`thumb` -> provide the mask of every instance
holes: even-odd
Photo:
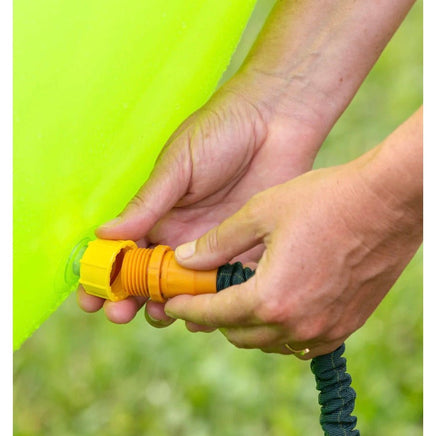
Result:
[[[186,147],[175,147],[175,149],[167,148],[158,160],[149,178],[127,205],[118,217],[100,226],[96,231],[98,237],[106,239],[127,239],[138,240],[148,233],[158,220],[168,212],[186,194],[191,178],[191,163],[189,156],[185,156],[186,152]]]
[[[217,226],[208,231],[208,232],[198,239],[179,246],[175,251],[176,260],[181,265],[187,268],[194,269],[212,269],[220,266],[228,262],[236,256],[259,244],[263,239],[266,234],[261,218],[260,203],[253,197],[243,208]]]

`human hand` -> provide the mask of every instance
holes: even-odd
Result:
[[[293,180],[255,195],[242,209],[197,240],[177,248],[176,257],[179,263],[187,268],[208,269],[222,265],[241,253],[262,242],[266,247],[254,276],[245,283],[227,289],[217,294],[193,296],[182,295],[169,300],[165,307],[166,315],[210,328],[219,328],[231,343],[242,348],[259,348],[267,352],[290,354],[284,343],[297,350],[309,348],[310,352],[301,359],[308,359],[333,351],[353,332],[362,326],[392,286],[421,243],[422,233],[422,121],[422,112],[418,112],[380,146],[355,161],[342,166],[309,172]]]
[[[290,179],[310,169],[317,151],[331,128],[349,103],[381,52],[413,3],[413,0],[406,0],[394,8],[385,0],[376,8],[363,2],[344,7],[343,3],[327,2],[320,10],[318,1],[300,3],[280,2],[276,5],[258,39],[240,71],[232,80],[222,87],[208,103],[184,122],[174,134],[163,151],[149,180],[120,216],[120,220],[97,230],[98,237],[114,239],[120,238],[141,239],[147,234],[147,239],[141,244],[164,243],[173,246],[197,237],[232,214],[255,193]],[[144,302],[130,299],[119,303],[106,302],[104,307],[108,318],[115,322],[128,322]],[[80,288],[78,294],[79,305],[86,311],[96,311],[102,307],[104,301],[87,295]],[[150,303],[147,309],[161,325],[172,321],[164,314],[162,306]],[[245,261],[256,260],[261,252],[260,246],[239,258]]]
[[[256,98],[256,90],[247,91],[248,81],[235,78],[221,89],[207,104],[184,122],[172,136],[161,153],[149,179],[116,220],[99,228],[96,233],[100,238],[141,240],[139,245],[166,244],[174,247],[199,236],[238,210],[254,193],[290,179],[311,169],[316,152],[328,131],[316,128],[316,118],[310,116],[310,110],[301,107],[295,112],[299,117],[285,117],[265,103],[264,96]],[[85,311],[92,312],[99,310],[103,305],[108,318],[115,323],[129,322],[144,303],[144,299],[132,298],[116,303],[85,294],[83,288],[78,289],[78,303]],[[149,322],[156,326],[165,326],[173,321],[164,313],[162,304],[148,302],[146,316]],[[259,246],[242,256],[241,260],[256,262],[260,251]],[[256,78],[256,87],[262,88]]]

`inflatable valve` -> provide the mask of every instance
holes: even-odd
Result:
[[[216,293],[217,270],[205,271],[192,270],[181,267],[175,260],[174,252],[169,246],[159,245],[154,248],[138,248],[135,242],[127,240],[107,240],[97,239],[89,243],[80,261],[80,278],[79,282],[89,294],[113,301],[119,301],[130,296],[142,296],[157,302],[164,302],[170,298],[180,294],[189,294]]]

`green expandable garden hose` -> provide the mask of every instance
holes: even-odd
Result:
[[[361,434],[355,427],[357,422],[357,418],[351,415],[353,411],[355,402],[356,394],[354,390],[351,386],[351,377],[346,371],[346,359],[342,356],[346,346],[343,344],[331,353],[313,358],[311,362],[311,368],[316,380],[316,388],[320,391],[319,398],[319,403],[321,407],[320,423],[324,431],[324,434],[328,436],[357,436]],[[232,264],[226,264],[218,269],[217,280],[217,292],[234,285],[243,283],[255,274],[255,271],[243,266],[240,262]]]

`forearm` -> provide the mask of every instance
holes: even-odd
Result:
[[[265,112],[272,122],[292,119],[310,126],[316,126],[322,137],[326,135],[350,102],[386,45],[407,14],[414,2],[410,0],[349,1],[345,0],[307,0],[301,1],[279,0],[272,12],[258,39],[239,72],[229,84],[257,104],[266,108]]]

